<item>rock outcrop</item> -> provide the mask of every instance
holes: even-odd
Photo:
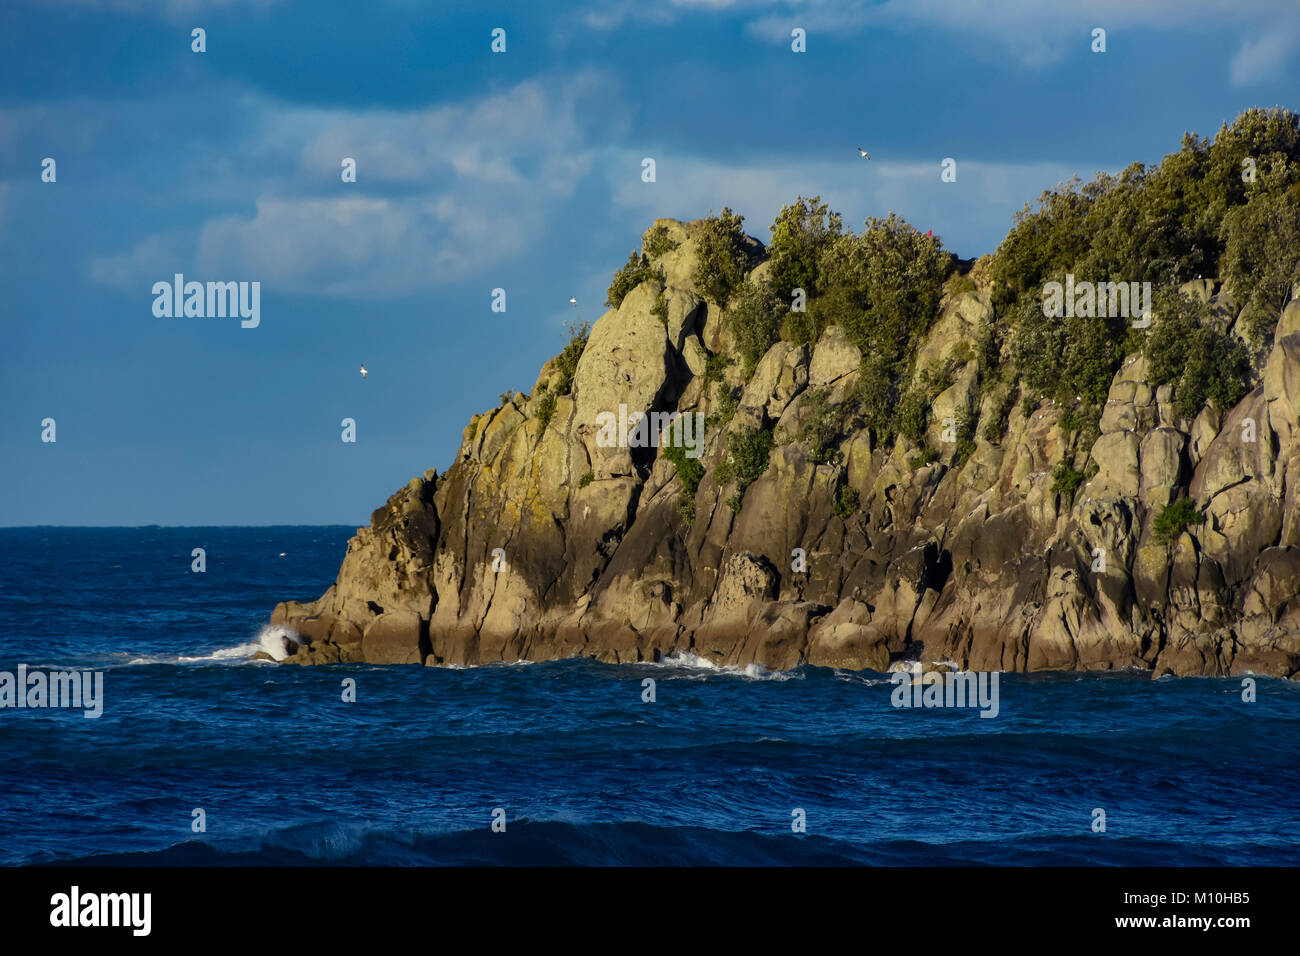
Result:
[[[350,542],[336,582],[314,603],[280,603],[271,618],[305,639],[288,661],[466,665],[584,655],[611,662],[645,661],[687,651],[717,664],[786,668],[801,664],[883,670],[897,660],[950,661],[963,668],[1018,670],[1139,668],[1158,675],[1298,675],[1300,658],[1300,302],[1288,304],[1254,389],[1232,409],[1205,408],[1193,421],[1179,418],[1167,387],[1152,387],[1144,358],[1130,359],[1115,375],[1095,439],[1085,446],[1057,407],[1011,408],[978,388],[969,347],[992,310],[986,269],[972,269],[975,289],[948,296],[919,351],[917,366],[956,356],[951,384],[932,402],[934,460],[903,438],[879,446],[867,430],[850,431],[823,464],[800,438],[818,395],[842,402],[859,374],[862,355],[837,326],[829,327],[812,347],[775,343],[746,382],[737,362],[720,373],[739,398],[723,422],[709,358],[734,348],[717,307],[692,282],[696,224],[661,220],[678,247],[652,260],[662,278],[645,281],[594,324],[567,394],[559,395],[544,429],[537,411],[560,379],[549,362],[533,391],[471,420],[451,468],[414,479],[389,499]],[[656,447],[605,447],[597,415],[630,412],[701,413],[706,421],[698,486],[688,501],[678,467]],[[743,489],[717,478],[732,432],[768,428],[775,435],[766,470]],[[1186,496],[1207,516],[1169,541],[1155,535],[1160,510]],[[944,445],[937,423],[966,416],[975,424],[965,454]],[[1230,297],[1203,281],[1197,289],[1228,328],[1238,313]],[[1052,473],[1062,461],[1088,479],[1075,491],[1061,490]],[[988,422],[1005,424],[991,441]]]

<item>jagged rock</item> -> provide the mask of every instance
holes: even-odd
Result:
[[[992,316],[989,262],[970,272],[977,290],[948,297],[916,353],[915,369],[947,364],[956,376],[930,407],[927,440],[944,451],[938,462],[912,461],[917,445],[858,427],[851,414],[822,464],[811,459],[803,428],[812,420],[812,389],[825,389],[831,404],[849,401],[863,356],[838,326],[829,327],[813,347],[776,343],[746,381],[741,361],[723,365],[722,382],[740,396],[730,423],[719,420],[721,390],[702,386],[710,354],[732,355],[721,311],[693,286],[697,224],[661,220],[676,247],[652,259],[664,278],[645,281],[596,322],[566,394],[557,362],[544,365],[533,392],[471,419],[452,467],[409,480],[352,537],[335,582],[317,601],[280,603],[271,618],[303,639],[286,661],[305,665],[349,661],[443,665],[585,656],[612,662],[648,661],[687,651],[719,664],[884,669],[899,663],[1005,670],[1144,668],[1154,674],[1300,674],[1300,308],[1288,304],[1269,352],[1260,352],[1254,389],[1230,410],[1207,407],[1191,420],[1179,419],[1170,386],[1153,387],[1146,358],[1129,358],[1114,376],[1091,448],[1051,401],[1022,410],[1008,382],[979,385],[977,362],[951,367]],[[597,415],[690,412],[710,417],[691,459],[654,446],[602,448]],[[766,466],[739,496],[736,479],[720,485],[715,474],[731,436],[746,428],[773,430]],[[1185,496],[1206,516],[1170,541],[1156,539],[1154,528],[1162,509]],[[935,429],[967,415],[977,430],[962,469]],[[1214,281],[1202,281],[1187,290],[1209,302],[1216,324],[1235,324],[1236,304]],[[1087,477],[1073,496],[1061,491],[1052,474],[1063,461]],[[548,393],[555,407],[544,430],[537,414]],[[666,323],[652,312],[661,290],[669,308]],[[990,421],[1006,422],[1001,436],[983,434]]]
[[[861,362],[861,353],[839,326],[831,326],[822,334],[813,352],[809,373],[808,383],[810,387],[821,387],[832,383],[858,368]]]

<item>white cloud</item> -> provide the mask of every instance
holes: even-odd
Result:
[[[690,14],[732,12],[749,18],[747,26],[751,34],[773,42],[788,42],[793,26],[808,30],[813,44],[817,35],[851,35],[880,27],[902,31],[939,30],[964,40],[974,56],[1010,57],[1025,66],[1039,68],[1061,61],[1073,51],[1089,49],[1092,27],[1105,28],[1112,43],[1128,28],[1165,32],[1218,30],[1246,37],[1231,64],[1233,83],[1255,82],[1260,78],[1273,78],[1300,43],[1292,24],[1297,13],[1295,0],[1024,0],[742,0],[673,0],[667,7],[618,0],[590,9],[584,19],[592,29],[614,29],[626,21],[669,22]],[[643,7],[654,8],[653,17]]]
[[[126,289],[188,269],[219,280],[260,280],[276,291],[346,297],[403,295],[478,274],[546,238],[548,217],[590,172],[596,153],[586,142],[579,118],[584,99],[605,81],[586,73],[552,88],[533,79],[502,93],[459,104],[407,111],[354,111],[301,108],[263,102],[245,104],[259,119],[247,141],[235,144],[223,170],[220,194],[228,199],[235,185],[254,198],[252,209],[210,217],[187,238],[153,235],[126,252],[95,259],[91,268],[94,279]],[[282,164],[264,162],[266,156],[284,157],[287,143],[298,143],[297,175],[286,183]],[[344,156],[357,160],[357,184],[343,184],[339,176]]]
[[[95,259],[91,264],[91,275],[94,280],[127,292],[145,292],[155,281],[170,280],[174,273],[183,270],[189,258],[184,239],[174,235],[155,235],[146,238],[125,252]]]
[[[175,21],[198,14],[220,10],[247,7],[258,9],[273,6],[281,0],[26,0],[30,5],[37,6],[72,8],[136,15],[152,15]]]
[[[845,224],[857,231],[868,217],[883,217],[893,210],[921,229],[933,229],[953,251],[965,256],[990,252],[1012,224],[1012,215],[1032,196],[1073,176],[1075,169],[1056,163],[1019,164],[959,162],[957,183],[941,183],[939,163],[864,162],[855,153],[842,164],[781,159],[741,166],[687,157],[660,159],[656,184],[629,182],[626,176],[610,182],[615,204],[641,213],[647,225],[655,217],[694,219],[727,206],[746,217],[745,230],[766,243],[770,236],[768,228],[782,207],[797,197],[817,195],[844,218]]]
[[[1229,73],[1231,82],[1234,86],[1246,86],[1269,81],[1279,78],[1287,62],[1300,46],[1300,28],[1293,25],[1280,25],[1277,29],[1258,38],[1245,43],[1231,60]]]

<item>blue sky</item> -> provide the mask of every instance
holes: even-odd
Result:
[[[1300,8],[1293,0],[884,0],[684,0],[559,4],[296,0],[6,0],[0,25],[0,524],[362,524],[391,492],[429,467],[448,467],[470,415],[494,406],[503,390],[531,388],[540,365],[560,348],[576,294],[582,319],[598,319],[609,279],[655,216],[695,219],[729,204],[762,241],[783,201],[819,193],[853,225],[894,210],[965,257],[993,251],[1022,204],[1067,177],[1160,160],[1188,129],[1209,135],[1247,106],[1299,106]],[[155,318],[151,286],[179,272],[194,280],[262,282],[261,325],[251,330],[228,318]],[[357,183],[340,182],[340,159],[357,159]],[[957,183],[939,181],[942,158],[957,159]],[[191,28],[207,30],[207,53],[191,53]],[[807,30],[807,53],[790,51],[791,28]],[[641,182],[641,158],[656,158],[657,182]],[[494,27],[506,29],[507,53],[489,52]],[[340,441],[342,418],[357,420],[357,443]],[[1092,28],[1107,30],[1105,54],[1090,52]],[[494,287],[507,289],[507,312],[489,310]],[[43,158],[57,160],[57,183],[41,183]],[[41,442],[41,420],[57,420],[57,443]]]

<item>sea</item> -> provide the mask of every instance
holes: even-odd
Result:
[[[64,528],[0,529],[0,672],[83,669],[103,673],[102,716],[87,719],[84,708],[0,708],[0,864],[187,865],[948,865],[1247,866],[1300,864],[1300,682],[1257,677],[1252,701],[1241,678],[1152,679],[1142,672],[1001,674],[997,717],[981,717],[979,708],[894,707],[890,675],[802,666],[789,671],[714,667],[690,656],[654,664],[610,665],[583,659],[464,668],[352,665],[308,667],[254,660],[276,601],[315,598],[332,582],[354,527]],[[206,570],[192,570],[201,547]]]

